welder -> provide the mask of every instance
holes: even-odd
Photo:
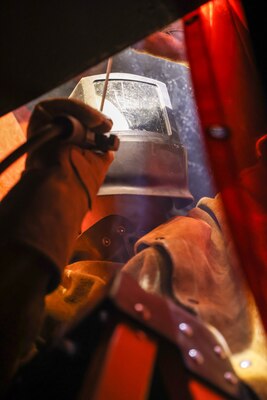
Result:
[[[222,210],[220,195],[213,199],[203,199],[185,216],[178,216],[169,220],[174,199],[184,205],[193,199],[188,189],[182,196],[166,194],[161,189],[161,195],[113,193],[96,196],[114,156],[111,152],[96,152],[68,143],[53,141],[28,154],[25,170],[19,182],[3,200],[0,207],[1,245],[1,282],[0,293],[1,343],[0,356],[2,368],[1,383],[4,391],[18,367],[32,358],[36,351],[36,340],[39,335],[46,341],[61,322],[71,321],[80,309],[90,303],[114,274],[121,270],[133,276],[144,290],[165,296],[193,311],[221,337],[221,341],[238,374],[262,399],[266,398],[266,350],[264,336],[252,298],[240,272],[237,258]],[[55,99],[38,104],[31,117],[28,128],[28,138],[34,137],[42,128],[62,115],[72,117],[97,134],[108,132],[112,126],[112,121],[92,107],[74,99]],[[251,194],[250,177],[253,173],[266,176],[265,153],[260,151],[260,159],[257,166],[244,175],[242,183],[244,190]],[[247,370],[239,366],[243,360],[251,364]]]
[[[47,318],[54,321],[54,326],[73,317],[80,308],[94,297],[101,286],[106,284],[116,269],[121,269],[133,275],[145,290],[167,296],[195,311],[203,320],[216,328],[224,337],[232,355],[232,360],[250,357],[252,371],[247,380],[260,394],[265,385],[265,377],[260,375],[265,365],[263,352],[263,339],[255,343],[255,332],[259,327],[255,308],[246,295],[247,290],[242,280],[221,209],[219,199],[203,199],[197,208],[192,209],[187,216],[179,216],[163,224],[170,209],[170,198],[163,196],[96,196],[113,156],[110,152],[102,154],[82,149],[77,146],[52,142],[29,154],[22,178],[3,200],[1,204],[1,336],[2,340],[1,353],[1,378],[3,385],[8,382],[19,365],[31,357],[35,350],[35,340],[40,332],[44,311],[45,296],[53,291],[46,299],[46,310]],[[112,122],[99,112],[73,99],[63,99],[44,102],[38,105],[32,115],[28,129],[28,137],[32,136],[59,114],[71,115],[97,133],[106,132],[111,128]],[[90,212],[84,222],[85,231],[79,238],[74,252],[74,243],[80,231],[82,221],[89,208]],[[135,242],[135,254],[127,263],[127,255]],[[64,269],[74,253],[73,263]]]

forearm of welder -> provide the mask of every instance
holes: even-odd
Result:
[[[0,336],[1,340],[0,353],[0,399],[4,395],[13,376],[22,360],[30,354],[33,349],[34,340],[38,333],[42,322],[44,310],[44,298],[50,278],[50,274],[46,260],[33,250],[17,244],[12,244],[1,249],[0,309]]]
[[[36,170],[26,172],[20,181],[3,200],[0,206],[0,271],[1,275],[0,284],[0,333],[1,337],[0,358],[1,371],[0,375],[1,383],[4,387],[11,377],[19,364],[29,353],[41,326],[44,306],[44,296],[55,288],[60,281],[61,273],[71,254],[74,242],[79,232],[82,219],[90,204],[87,193],[83,188],[71,168],[57,166],[52,169]]]
[[[9,380],[20,362],[25,359],[38,333],[42,318],[45,295],[57,287],[63,269],[68,262],[84,216],[91,207],[95,197],[105,177],[109,165],[113,158],[111,153],[99,154],[65,142],[52,141],[28,154],[25,171],[17,184],[0,203],[0,333],[1,337],[0,364],[0,378],[2,386]],[[112,122],[96,110],[76,100],[60,99],[53,99],[38,104],[33,111],[28,128],[28,139],[36,136],[44,126],[51,125],[58,115],[69,115],[77,119],[90,131],[101,134],[110,130]]]

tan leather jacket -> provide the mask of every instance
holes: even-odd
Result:
[[[202,199],[197,207],[191,210],[187,216],[178,216],[158,227],[137,241],[135,248],[135,255],[124,265],[107,261],[88,261],[76,262],[68,266],[65,271],[63,281],[59,288],[46,299],[48,315],[54,319],[64,321],[71,319],[79,309],[94,297],[100,287],[106,284],[115,269],[120,268],[132,275],[145,290],[170,297],[176,302],[180,302],[193,309],[202,317],[203,321],[215,328],[215,332],[220,332],[222,341],[227,340],[225,346],[229,348],[231,360],[238,375],[248,383],[262,399],[267,399],[267,379],[266,374],[267,360],[266,343],[255,305],[240,272],[237,259],[224,217],[219,197],[213,199]],[[199,207],[203,205],[211,210],[217,220]]]

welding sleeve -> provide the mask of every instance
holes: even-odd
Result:
[[[19,365],[28,359],[34,349],[34,342],[39,332],[43,317],[45,295],[56,287],[59,282],[62,270],[67,263],[75,240],[78,234],[83,216],[91,206],[112,158],[111,154],[100,155],[71,145],[57,144],[53,142],[28,155],[25,170],[20,180],[1,202],[0,207],[0,335],[1,342],[0,357],[0,398]],[[62,113],[73,116],[90,129],[99,133],[108,131],[113,123],[97,111],[74,100],[52,100],[39,104],[35,109],[29,122],[28,137],[37,134],[38,130],[48,123],[57,115]]]
[[[99,188],[104,179],[108,167],[112,159],[111,153],[99,154],[71,145],[52,141],[48,144],[28,155],[26,163],[26,168],[19,182],[3,200],[0,209],[1,232],[0,236],[2,248],[12,243],[31,249],[46,260],[51,278],[49,282],[48,291],[54,289],[59,282],[62,269],[67,263],[71,254],[74,241],[79,233],[82,219],[92,204]],[[68,115],[73,116],[89,129],[98,133],[103,133],[109,131],[112,125],[111,121],[98,111],[76,100],[56,99],[39,103],[36,107],[29,122],[28,133],[29,138],[35,135],[44,126],[50,123],[58,115]]]

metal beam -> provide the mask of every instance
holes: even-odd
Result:
[[[170,23],[206,2],[207,0],[146,0],[123,1],[119,0],[108,1],[102,0],[91,1],[85,0],[72,1],[37,2],[33,0],[28,0],[19,2],[15,0],[3,0],[0,6],[0,46],[1,52],[0,75],[0,115],[16,108],[39,96],[70,79],[84,70],[96,64],[132,44],[152,32]]]

